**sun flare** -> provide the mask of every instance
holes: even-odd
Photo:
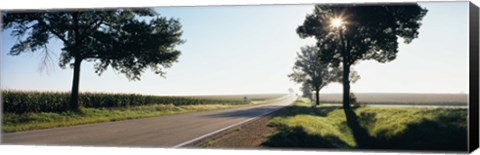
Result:
[[[339,27],[343,25],[343,20],[340,18],[333,18],[331,21],[331,26],[337,28],[335,27]]]

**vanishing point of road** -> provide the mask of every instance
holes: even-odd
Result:
[[[2,144],[18,144],[27,145],[31,144],[38,145],[71,145],[94,146],[119,146],[142,147],[181,147],[195,141],[249,121],[282,108],[294,102],[296,97],[290,96],[272,103],[246,107],[231,109],[200,112],[155,117],[120,121],[115,122],[99,123],[47,129],[10,133],[2,134]]]

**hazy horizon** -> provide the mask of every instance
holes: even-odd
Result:
[[[179,18],[183,32],[182,38],[187,42],[177,47],[182,53],[177,62],[167,69],[166,79],[154,74],[148,68],[143,74],[140,81],[129,81],[124,75],[114,72],[110,67],[100,77],[95,73],[91,62],[83,62],[80,77],[80,92],[133,93],[151,95],[224,95],[247,94],[269,94],[288,93],[288,88],[292,88],[299,93],[299,85],[290,80],[286,75],[291,74],[296,55],[302,46],[314,44],[314,39],[300,39],[294,30],[305,20],[305,15],[312,12],[313,5],[268,5],[234,6],[182,7],[161,7],[154,9],[162,16]],[[396,93],[419,94],[469,94],[468,8],[468,2],[446,2],[438,3],[420,2],[428,11],[419,30],[419,37],[407,45],[400,41],[397,57],[394,61],[384,64],[371,61],[363,61],[353,66],[361,77],[357,83],[350,84],[353,93]],[[18,56],[11,56],[7,54],[16,40],[10,36],[10,30],[4,30],[1,37],[1,90],[53,91],[70,91],[72,84],[73,70],[69,68],[64,69],[58,68],[59,40],[52,40],[48,49],[55,54],[48,73],[39,71],[42,54],[26,52]],[[342,84],[334,83],[322,89],[320,94],[333,94],[342,93]]]

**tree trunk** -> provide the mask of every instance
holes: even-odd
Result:
[[[315,106],[319,106],[319,93],[320,89],[318,88],[316,88],[315,94],[316,92],[315,96],[316,94],[316,101]]]
[[[340,36],[343,48],[343,61],[342,59],[343,67],[343,76],[342,80],[343,86],[343,108],[346,109],[350,109],[350,96],[349,98],[350,90],[350,83],[349,78],[350,68],[349,49],[347,44],[343,35],[343,31],[341,29],[340,32]]]
[[[350,90],[350,83],[349,79],[350,65],[347,64],[344,59],[343,72],[343,105],[343,109],[350,108],[350,96],[349,98]]]
[[[74,68],[74,72],[72,86],[71,94],[68,109],[74,111],[78,111],[79,109],[78,99],[79,91],[80,70],[81,64],[82,59],[76,58],[75,57]]]

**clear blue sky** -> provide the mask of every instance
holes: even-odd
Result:
[[[227,6],[205,7],[165,7],[155,9],[163,16],[178,18],[183,26],[185,44],[178,47],[182,52],[178,62],[167,70],[166,78],[162,78],[148,70],[143,75],[140,81],[129,81],[125,76],[110,69],[100,76],[94,73],[93,63],[83,63],[80,80],[80,91],[151,94],[156,95],[192,95],[215,94],[276,93],[286,93],[288,88],[298,89],[298,85],[289,80],[287,76],[292,70],[296,54],[302,46],[315,43],[313,39],[300,39],[294,30],[303,22],[306,14],[312,12],[313,5],[263,5],[261,6]],[[422,2],[421,6],[426,7],[429,11],[422,22],[419,37],[410,44],[400,44],[399,53],[395,61],[383,64],[372,61],[361,62],[354,67],[361,76],[360,80],[352,86],[352,92],[397,92],[420,93],[468,93],[468,2],[448,2],[430,3]],[[25,53],[19,56],[6,55],[16,39],[9,36],[10,31],[2,31],[1,54],[1,89],[64,91],[70,91],[73,72],[71,68],[61,69],[58,65],[58,54],[60,54],[58,41],[49,45],[49,50],[57,54],[48,72],[38,70],[42,53]],[[321,93],[342,93],[342,87],[338,84],[332,84],[323,89]]]

